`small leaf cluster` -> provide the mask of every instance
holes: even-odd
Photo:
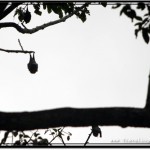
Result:
[[[34,9],[34,13],[40,16],[42,15],[42,11],[40,10],[40,6],[42,6],[38,3],[34,3],[33,5]]]
[[[137,25],[137,29],[135,31],[136,38],[137,37],[140,30],[142,32],[142,36],[145,42],[148,44],[150,39],[149,40],[150,28],[150,5],[147,5],[141,2],[140,1],[140,6],[139,4],[137,8],[143,10],[147,9],[147,12],[144,16],[142,21],[135,24],[136,27]]]
[[[18,15],[18,18],[20,22],[24,23],[25,21],[26,24],[30,22],[31,18],[31,13],[28,9],[28,5],[25,6],[27,7],[20,7],[16,9],[14,16]]]
[[[75,15],[78,17],[76,18],[80,18],[82,22],[85,22],[87,19],[87,15],[90,15],[90,13],[88,9],[87,8],[86,6],[82,11],[78,11]],[[78,9],[77,7],[76,9]]]
[[[65,132],[64,129],[65,128],[60,128],[56,129],[57,128],[51,130],[51,129],[46,130],[45,133],[46,134],[48,132],[50,132],[50,134],[48,134],[53,136],[53,140],[52,138],[51,142],[57,137],[61,140],[64,145],[65,145],[64,141],[63,136],[66,136],[67,141],[69,141],[71,136],[73,135],[69,132]]]
[[[30,136],[26,134],[22,131],[6,131],[4,134],[4,136],[1,141],[0,145],[2,146],[9,145],[9,143],[7,143],[8,138],[10,138],[11,136],[12,140],[12,142],[14,138],[18,138],[17,139],[13,144],[15,146],[27,145],[29,142],[30,141],[26,139],[30,139]]]
[[[79,8],[76,3],[72,2],[62,2],[56,3],[52,2],[54,3],[49,3],[43,2],[43,8],[45,11],[46,9],[49,14],[52,12],[58,15],[60,19],[66,15],[73,13],[74,11],[79,9]],[[86,20],[86,16],[87,14],[90,15],[89,11],[87,7],[88,7],[88,5],[83,8],[83,9],[76,13],[74,14],[80,19],[81,19],[82,22],[85,22]]]
[[[63,137],[64,136],[66,136],[66,138],[69,142],[71,134],[69,131],[68,133],[64,131],[64,128],[59,128],[57,129],[46,129],[43,136],[42,132],[39,132],[39,130],[34,131],[30,131],[30,134],[24,131],[8,131],[4,132],[4,135],[2,139],[1,140],[0,145],[3,146],[10,146],[10,143],[12,145],[11,146],[52,146],[52,142],[58,137],[65,146],[65,143]],[[12,143],[11,143],[6,142],[11,138]],[[46,139],[45,137],[44,135],[46,135]]]
[[[133,9],[132,8],[130,4],[128,4],[124,6],[120,12],[120,15],[124,14],[123,13],[132,20],[132,23],[134,19],[142,21],[141,20],[143,19],[139,16],[137,16],[136,11]]]
[[[74,2],[58,2],[60,3],[52,2],[41,2],[43,3],[37,2],[33,2],[32,4],[32,1],[30,5],[32,5],[34,9],[34,13],[37,15],[41,16],[42,15],[42,11],[45,10],[46,10],[48,14],[51,14],[52,12],[56,14],[57,16],[58,14],[59,19],[63,18],[64,16],[72,13],[79,8],[77,4]],[[18,17],[19,21],[23,23],[25,22],[26,24],[30,22],[31,20],[31,12],[29,11],[28,4],[24,5],[26,6],[22,5],[18,8],[16,10],[14,16],[18,15]],[[85,22],[86,20],[86,15],[90,15],[88,8],[88,5],[86,6],[79,12],[75,14],[78,18],[82,20],[82,22]],[[40,9],[43,8],[43,10]]]
[[[65,16],[63,15],[66,14],[64,15],[69,14],[73,12],[74,8],[74,4],[72,3],[48,3],[44,2],[43,4],[43,8],[45,11],[46,9],[48,13],[51,14],[52,12],[58,15],[60,19],[61,18]]]
[[[122,5],[119,3],[118,3],[114,6],[112,6],[113,9],[120,8],[118,7],[123,6],[120,12],[120,15],[124,14],[131,19],[132,23],[134,20],[138,22],[135,23],[135,25],[137,28],[135,30],[135,36],[137,37],[139,32],[141,32],[143,38],[146,43],[148,44],[150,39],[149,37],[150,35],[150,4],[143,2],[138,2],[136,6],[136,8],[132,8],[133,5],[130,4]],[[139,15],[141,16],[137,15],[137,12],[140,12],[142,14],[141,11],[144,11],[144,15]]]

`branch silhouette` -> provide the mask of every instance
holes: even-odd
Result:
[[[22,53],[27,54],[27,53],[31,54],[32,53],[36,53],[33,51],[24,50],[22,45],[20,41],[20,39],[18,39],[18,42],[22,50],[8,50],[0,48],[0,52],[1,51],[9,53]]]
[[[149,87],[150,89],[150,79],[149,77],[148,94],[145,108],[134,108],[130,107],[126,108],[122,107],[98,108],[69,108],[71,107],[53,109],[49,110],[38,111],[28,112],[0,112],[0,130],[20,130],[18,131],[26,130],[41,129],[57,127],[68,127],[66,126],[79,127],[96,125],[103,126],[119,126],[124,128],[127,127],[145,127],[150,128],[150,104],[149,106],[150,101],[149,92],[150,92]]]
[[[77,7],[79,8],[75,10],[71,13],[67,15],[60,19],[53,21],[51,21],[47,23],[41,25],[31,29],[23,28],[17,24],[13,22],[1,22],[0,24],[0,28],[12,27],[14,28],[21,33],[26,34],[24,33],[28,34],[32,34],[39,31],[40,30],[42,30],[46,28],[47,27],[58,24],[59,23],[64,22],[69,18],[73,16],[75,14],[80,11],[84,8],[90,4],[90,2],[87,2],[80,7]]]
[[[36,53],[33,51],[29,51],[25,50],[21,51],[23,50],[8,50],[0,48],[0,51],[3,51],[9,53],[25,53],[23,54],[32,53]]]
[[[132,108],[115,108],[117,107],[109,108],[87,108],[89,109],[83,108],[85,109],[70,108],[66,107],[68,108],[63,108],[48,110],[43,111],[27,112],[21,112],[17,113],[17,112],[8,113],[4,112],[0,112],[0,120],[1,118],[0,126],[0,130],[25,130],[42,129],[56,127],[69,126],[76,127],[96,125],[105,126],[111,126],[132,127],[150,127],[150,111],[144,110],[146,109]]]

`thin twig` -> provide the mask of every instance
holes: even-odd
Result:
[[[33,135],[37,132],[38,132],[38,128],[35,132],[33,132],[30,138],[27,142],[28,144],[32,139]]]
[[[61,135],[60,138],[62,142],[64,145],[65,147],[66,145]]]
[[[54,139],[55,141],[56,136],[57,137],[59,136],[57,135],[54,137],[53,138],[49,143],[51,144]]]
[[[28,30],[26,27],[23,23],[21,23],[24,28]]]
[[[62,142],[64,145],[65,147],[66,145],[60,133],[60,136],[59,136],[62,141]],[[61,131],[58,132],[62,133],[65,127],[64,126],[61,130]]]
[[[19,44],[22,50],[23,52],[24,50],[21,44],[20,39],[18,39]]]
[[[34,51],[30,51],[24,50],[25,51],[15,50],[9,50],[1,49],[0,47],[0,51],[2,51],[10,53],[26,53],[24,54],[29,53],[36,53]]]
[[[88,137],[85,143],[84,144],[85,147],[88,142],[92,134],[92,130]]]

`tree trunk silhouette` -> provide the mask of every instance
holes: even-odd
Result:
[[[150,111],[150,74],[149,76],[149,81],[148,86],[147,97],[146,102],[145,109]]]
[[[0,130],[25,130],[42,129],[54,127],[70,126],[75,127],[90,126],[94,125],[107,126],[120,126],[124,128],[125,127],[150,127],[150,79],[149,77],[148,92],[147,97],[146,104],[144,108],[134,108],[130,107],[126,108],[122,107],[100,108],[84,108],[82,109],[65,107],[67,108],[60,108],[48,110],[41,111],[27,112],[15,112],[10,113],[4,112],[0,112]]]

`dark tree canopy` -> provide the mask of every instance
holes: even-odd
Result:
[[[109,5],[112,5],[112,9],[122,8],[120,10],[120,15],[125,15],[129,18],[131,19],[135,26],[135,36],[137,37],[140,31],[143,38],[146,43],[149,43],[150,25],[150,3],[148,2],[133,2],[129,3],[125,2],[116,2],[112,3],[108,2],[60,2],[23,2],[19,1],[21,2],[1,2],[0,5],[0,19],[1,21],[14,10],[15,10],[14,17],[17,17],[21,24],[21,27],[20,25],[13,22],[0,22],[0,28],[12,27],[17,29],[19,32],[31,34],[50,26],[53,25],[60,23],[65,21],[72,16],[75,15],[84,23],[87,19],[87,15],[90,15],[89,5],[92,4],[96,4],[101,6],[106,7]],[[27,26],[32,20],[33,15],[28,6],[32,5],[34,10],[34,14],[41,16],[43,15],[42,13],[43,11],[47,11],[47,13],[51,15],[53,13],[54,13],[58,15],[58,20],[48,22],[34,28],[30,29],[29,30]],[[144,14],[142,13],[140,12],[144,12]]]
[[[77,3],[73,2],[60,2],[56,3],[52,2],[21,2],[17,3],[10,3],[12,4],[6,3],[2,3],[0,6],[1,13],[0,14],[0,20],[2,20],[4,18],[15,9],[14,17],[17,16],[22,26],[20,26],[17,24],[13,22],[8,22],[0,23],[0,28],[12,27],[16,28],[19,32],[23,33],[27,33],[31,34],[36,32],[49,26],[54,25],[58,23],[63,22],[67,19],[74,15],[75,15],[84,22],[86,21],[86,18],[90,13],[88,9],[90,2],[84,3],[82,4],[84,5],[78,5]],[[34,13],[37,15],[42,16],[42,11],[46,10],[48,14],[54,13],[58,15],[58,20],[52,21],[47,22],[40,26],[36,27],[32,29],[28,29],[26,26],[32,19],[32,14],[29,9],[28,5],[32,5],[34,10]]]

